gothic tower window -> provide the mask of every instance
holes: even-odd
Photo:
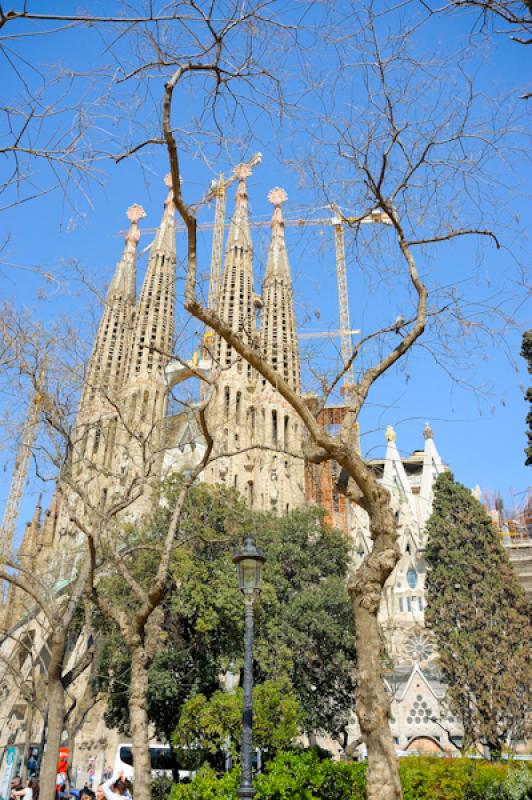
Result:
[[[278,415],[276,410],[272,410],[272,442],[275,446],[278,441]]]
[[[97,454],[99,448],[101,437],[101,423],[98,423],[96,427],[94,436],[92,452],[93,456]]]
[[[230,404],[230,389],[227,385],[224,389],[224,417],[227,418],[229,414]]]
[[[256,411],[254,407],[250,407],[248,410],[248,427],[250,440],[253,444],[255,436],[256,416]]]
[[[417,571],[411,566],[408,570],[406,575],[408,586],[413,589],[417,587],[418,578]]]

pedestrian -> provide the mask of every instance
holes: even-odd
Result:
[[[37,778],[33,777],[27,781],[25,788],[13,791],[11,795],[15,798],[24,798],[24,800],[38,800],[39,794],[39,782]]]
[[[117,800],[122,797],[127,798],[131,798],[131,784],[128,780],[124,778],[124,774],[122,770],[118,775],[114,775],[107,781],[103,783],[100,787],[106,800]]]
[[[38,771],[38,750],[33,748],[32,748],[29,755],[28,759],[27,764],[28,773],[29,777],[34,777]]]
[[[10,800],[14,800],[14,792],[18,790],[22,787],[22,781],[20,775],[17,775],[12,778],[11,783],[10,796]]]

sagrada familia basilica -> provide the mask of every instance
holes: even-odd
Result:
[[[199,479],[212,483],[222,483],[239,491],[251,508],[283,514],[312,502],[323,506],[329,523],[343,529],[351,544],[355,566],[370,548],[366,512],[336,492],[336,464],[308,465],[303,458],[304,427],[295,413],[274,388],[237,356],[227,342],[207,334],[202,352],[190,361],[174,359],[176,284],[176,234],[174,202],[169,190],[138,298],[136,266],[142,208],[134,205],[127,211],[130,224],[121,258],[112,279],[87,370],[74,430],[70,467],[72,476],[82,484],[89,496],[107,504],[129,483],[135,485],[143,434],[151,437],[152,460],[144,466],[148,486],[173,472],[193,469],[205,451],[205,440],[192,404],[174,414],[168,408],[169,387],[214,375],[213,364],[217,365],[216,386],[207,408],[207,422],[214,438],[213,455]],[[429,424],[423,429],[424,446],[406,457],[400,454],[393,428],[387,428],[385,457],[369,462],[391,494],[399,520],[402,557],[387,585],[380,612],[389,658],[387,679],[392,697],[392,729],[398,750],[452,750],[461,733],[458,723],[445,712],[445,687],[440,680],[433,643],[424,626],[425,594],[425,526],[431,511],[433,481],[445,467],[437,451]],[[235,204],[227,235],[222,275],[217,302],[221,316],[234,330],[254,343],[289,384],[300,390],[301,369],[292,284],[282,207],[287,198],[282,188],[273,189],[268,196],[272,204],[271,237],[261,290],[256,292],[253,249],[246,180],[250,172],[244,164],[239,169]],[[18,555],[40,565],[64,550],[63,542],[75,502],[63,491],[43,514],[39,506],[26,530]],[[112,763],[120,734],[106,729],[100,701],[91,709],[77,739],[74,772],[83,786],[90,764],[98,780],[104,767]],[[31,716],[27,700],[8,671],[0,668],[0,748],[9,743],[23,751],[28,724],[32,725],[30,742],[40,742],[42,723],[39,715]],[[14,632],[23,628],[34,646],[39,635],[19,590],[10,590],[2,608],[2,657],[19,657],[21,675],[29,667]],[[323,409],[321,423],[330,426],[342,420],[342,406]],[[135,501],[128,513],[141,513],[149,502],[149,491]],[[353,714],[351,740],[357,739],[356,718]],[[337,755],[340,746],[329,743]]]

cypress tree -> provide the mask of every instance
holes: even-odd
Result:
[[[531,629],[528,602],[508,559],[498,533],[485,509],[466,487],[456,482],[449,471],[437,477],[434,487],[433,512],[427,524],[428,541],[426,556],[428,566],[426,623],[435,634],[443,675],[449,685],[447,698],[450,710],[462,720],[466,744],[482,742],[488,749],[491,758],[499,757],[505,743],[523,738],[530,709],[530,690],[532,667],[530,653]]]

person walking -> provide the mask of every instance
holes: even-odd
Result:
[[[33,777],[27,781],[25,788],[18,790],[12,791],[12,798],[24,798],[24,800],[38,800],[39,794],[39,782],[37,778]]]
[[[119,800],[119,798],[126,798],[126,800],[132,800],[131,791],[131,784],[128,780],[124,778],[124,773],[120,772],[118,775],[114,775],[108,780],[98,787],[102,792],[105,800]],[[97,799],[98,797],[98,790],[97,792]]]

